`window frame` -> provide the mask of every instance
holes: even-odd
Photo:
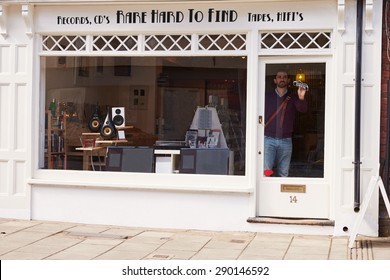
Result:
[[[246,166],[245,175],[214,175],[192,174],[158,174],[149,174],[122,172],[111,172],[68,170],[56,170],[40,169],[38,159],[40,159],[38,149],[35,148],[35,156],[33,177],[28,183],[35,184],[51,186],[88,187],[97,187],[142,190],[146,189],[155,190],[167,190],[209,192],[253,193],[253,187],[250,183]],[[139,49],[130,54],[128,53],[107,51],[99,52],[91,52],[90,39],[85,40],[87,41],[86,51],[44,51],[42,48],[42,39],[45,34],[39,34],[38,61],[43,57],[54,56],[100,56],[157,56],[161,57],[172,56],[235,56],[240,57],[244,56],[248,57],[248,38],[246,42],[246,49],[237,51],[227,50],[202,50],[194,51],[193,45],[190,51],[186,52],[168,51],[156,51],[140,52]],[[37,72],[40,76],[38,85],[37,86],[39,109],[38,108],[39,122],[38,126],[40,132],[37,136],[37,144],[33,147],[44,147],[44,138],[40,136],[45,133],[44,114],[45,102],[43,97],[45,93],[45,89],[41,87],[45,81],[45,70],[41,68],[40,63],[37,63]],[[199,38],[199,34],[193,34],[193,39]],[[244,34],[248,37],[248,32],[239,32],[239,34]],[[248,64],[247,58],[247,71],[249,71]],[[246,119],[248,115],[248,110],[247,108]],[[245,130],[248,131],[247,123]],[[99,36],[95,34],[92,36]]]

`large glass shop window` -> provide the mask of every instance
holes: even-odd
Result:
[[[41,135],[42,141],[40,167],[47,169],[88,170],[99,171],[208,174],[227,175],[245,175],[245,134],[247,61],[245,57],[41,57],[41,64],[45,74],[43,87],[45,94],[45,135]]]
[[[325,63],[293,63],[291,64],[267,64],[266,69],[266,77],[264,117],[264,175],[272,177],[324,177],[324,171],[325,100]]]

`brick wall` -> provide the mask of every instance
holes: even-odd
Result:
[[[385,20],[386,22],[386,4],[385,6],[386,1],[383,1],[383,25],[382,48],[382,67],[381,90],[381,124],[380,149],[381,165],[383,166],[386,156],[386,138],[387,116],[387,108],[388,100],[387,96],[388,86],[387,84],[390,79],[390,63],[388,58],[387,49],[387,42]],[[382,197],[380,198],[379,215],[379,236],[390,236],[390,219],[387,213]],[[387,193],[390,193],[389,189],[387,189]],[[386,186],[385,178],[383,180]],[[390,161],[390,158],[386,159]]]

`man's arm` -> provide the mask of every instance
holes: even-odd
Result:
[[[308,108],[307,102],[305,99],[306,90],[304,88],[300,87],[298,87],[298,97],[295,103],[295,107],[297,111],[304,113],[307,112]]]
[[[306,92],[306,91],[307,90],[302,87],[298,87],[298,97],[300,100],[304,100]]]

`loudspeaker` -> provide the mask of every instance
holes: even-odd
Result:
[[[125,125],[125,108],[123,107],[112,107],[112,120],[116,128],[124,127]]]
[[[111,139],[113,138],[117,135],[117,131],[115,126],[112,120],[111,114],[111,110],[108,107],[107,114],[107,115],[103,124],[100,131],[101,136],[105,139]]]
[[[99,132],[101,128],[103,122],[100,115],[100,110],[98,105],[96,105],[95,110],[90,119],[88,125],[92,133],[93,132]]]

